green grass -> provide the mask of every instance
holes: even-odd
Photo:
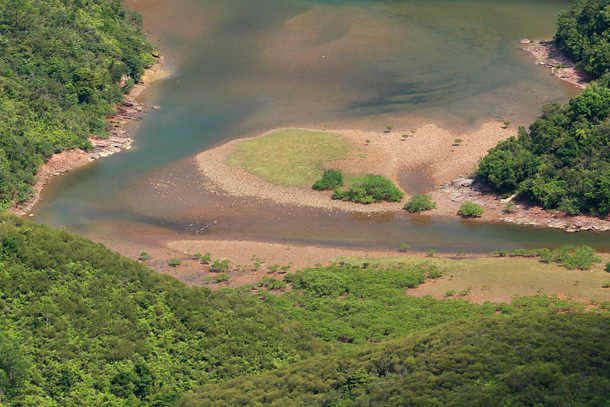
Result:
[[[604,281],[610,281],[610,273],[603,271],[603,264],[609,260],[607,255],[602,255],[603,263],[594,264],[590,270],[569,270],[555,263],[545,264],[534,258],[481,258],[460,260],[441,258],[425,258],[428,262],[446,270],[445,277],[434,283],[426,283],[418,288],[419,295],[429,295],[440,299],[449,290],[461,291],[472,286],[472,294],[480,294],[486,298],[487,294],[505,302],[515,295],[533,295],[539,292],[550,295],[570,296],[575,299],[586,300],[599,299],[605,301],[610,300],[610,289],[601,288]],[[355,264],[366,262],[384,267],[401,262],[407,264],[416,264],[422,261],[421,257],[404,257],[378,259],[346,257],[337,258],[332,260]]]
[[[236,148],[226,161],[227,165],[240,165],[247,171],[262,178],[271,183],[289,186],[310,187],[320,178],[323,172],[323,165],[328,162],[352,157],[359,149],[356,145],[337,134],[289,128],[275,131],[266,136],[243,141]]]

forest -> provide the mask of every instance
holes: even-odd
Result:
[[[501,327],[500,342],[520,323],[544,324],[537,319],[555,315],[568,330],[572,316],[585,314],[583,304],[544,295],[516,298],[510,303],[477,305],[459,298],[447,300],[410,296],[406,290],[442,276],[444,271],[424,261],[409,265],[399,264],[382,267],[340,264],[287,273],[283,282],[266,278],[256,285],[213,291],[204,287],[189,287],[172,277],[161,274],[81,237],[5,214],[0,216],[0,397],[5,404],[19,406],[59,406],[94,405],[123,406],[166,406],[196,403],[201,395],[224,398],[226,389],[238,389],[244,383],[268,382],[268,378],[294,371],[290,386],[296,405],[352,405],[322,403],[321,396],[355,398],[335,380],[323,380],[325,369],[316,365],[333,359],[352,366],[381,387],[388,386],[371,368],[371,362],[363,363],[359,353],[376,352],[378,343],[416,343],[418,332],[444,332],[448,323],[467,331],[484,329],[477,326],[483,316],[489,325]],[[493,364],[504,363],[527,366],[527,359],[500,361],[493,348],[482,348],[468,360],[495,358]],[[547,360],[557,382],[567,387],[571,379],[562,361]],[[586,321],[605,321],[610,304],[602,302]],[[600,376],[607,365],[581,366]],[[452,352],[443,363],[448,367],[459,354]],[[229,393],[241,401],[249,390]],[[431,394],[440,391],[440,383],[429,383]],[[264,385],[256,385],[258,395],[271,391]],[[592,346],[588,336],[583,336],[582,349]],[[593,397],[586,386],[582,397]],[[220,405],[238,405],[236,399]],[[265,396],[262,400],[275,401],[275,396]],[[257,376],[265,372],[278,372],[267,376]],[[299,404],[301,398],[314,404]],[[255,405],[272,405],[259,400]],[[451,340],[461,336],[449,333]],[[277,390],[278,397],[286,392]],[[314,390],[316,397],[307,396]]]
[[[610,124],[608,120],[610,113],[610,78],[607,73],[610,66],[610,46],[607,39],[610,34],[610,18],[607,10],[610,2],[597,0],[578,1],[559,16],[556,44],[568,55],[578,61],[580,67],[598,80],[588,85],[586,89],[563,106],[556,103],[546,104],[542,109],[543,114],[530,125],[528,130],[520,128],[517,136],[501,142],[482,159],[476,171],[477,177],[496,191],[507,196],[516,193],[518,197],[549,210],[560,210],[570,215],[587,214],[604,217],[610,212]]]
[[[0,404],[10,406],[473,406],[606,406],[610,383],[609,302],[587,312],[585,305],[546,295],[513,298],[512,302],[473,304],[457,296],[445,299],[410,296],[409,290],[441,278],[447,271],[424,260],[414,264],[371,265],[339,263],[286,273],[282,281],[267,277],[255,284],[234,289],[189,287],[170,276],[162,275],[86,239],[3,213],[0,217]],[[151,62],[151,46],[145,42],[141,16],[123,9],[121,0],[6,0],[0,4],[0,124],[1,206],[27,198],[38,164],[65,148],[88,148],[88,135],[105,135],[107,116]],[[599,80],[564,106],[545,105],[542,116],[525,131],[492,149],[477,171],[479,177],[502,193],[516,192],[545,208],[605,215],[610,211],[610,169],[608,158],[610,91],[604,54],[607,1],[578,1],[560,17],[556,42],[573,50],[573,56]]]
[[[142,16],[124,9],[120,0],[5,0],[0,3],[0,208],[6,208],[14,202],[22,202],[30,196],[34,179],[40,165],[54,154],[67,149],[92,147],[87,137],[108,135],[107,116],[114,114],[114,107],[140,78],[146,67],[152,64],[152,46],[147,43],[142,28]]]

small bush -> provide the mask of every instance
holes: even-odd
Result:
[[[340,170],[330,169],[326,169],[321,178],[313,184],[312,188],[319,191],[324,190],[337,188],[344,185],[342,172]]]
[[[222,273],[224,274],[220,274],[213,277],[216,282],[219,283],[224,281],[228,281],[230,278],[230,276],[226,274]]]
[[[399,252],[406,252],[410,247],[410,245],[406,244],[402,244],[400,247]]]
[[[149,254],[146,252],[142,252],[139,257],[139,261],[140,260],[144,261],[149,259],[151,258],[150,254]]]
[[[201,259],[202,255],[203,254],[198,253],[194,253],[196,254],[193,254],[192,258],[193,260],[197,260]]]
[[[455,290],[449,290],[445,293],[444,297],[451,297],[455,295]]]
[[[415,195],[411,197],[409,201],[404,205],[404,209],[412,213],[418,213],[436,208],[437,204],[432,201],[432,196],[424,194],[418,194],[420,195]]]
[[[467,287],[467,288],[463,290],[458,293],[460,296],[464,296],[468,295],[471,291],[471,287]]]
[[[507,203],[504,208],[503,211],[505,213],[511,214],[515,212],[516,212],[516,207],[515,205],[511,203]]]
[[[609,262],[605,264],[605,268],[604,269],[606,272],[610,272],[610,262]]]
[[[181,260],[177,258],[173,258],[169,261],[168,265],[172,267],[176,267],[181,264]]]
[[[480,217],[484,212],[484,210],[478,204],[470,202],[466,202],[461,205],[458,211],[458,214],[463,217],[466,218]]]
[[[229,269],[229,265],[230,261],[228,260],[224,260],[220,261],[221,260],[215,260],[211,266],[211,270],[209,271],[216,272],[221,271],[225,271]]]
[[[490,252],[490,254],[496,254],[500,256],[498,257],[505,257],[509,252],[509,250],[505,249],[501,250],[495,251]]]
[[[211,262],[211,255],[208,251],[208,253],[204,254],[201,258],[202,263],[207,264]]]
[[[426,253],[426,256],[431,257],[435,255],[436,254],[436,250],[434,249],[431,250]]]
[[[602,284],[602,288],[610,288],[610,282],[605,282]]]

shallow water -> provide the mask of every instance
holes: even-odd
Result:
[[[496,119],[525,125],[538,115],[541,104],[551,101],[566,102],[577,90],[554,79],[520,50],[519,38],[552,38],[557,12],[571,3],[563,0],[380,1],[208,0],[175,0],[171,2],[126,0],[125,5],[142,12],[152,40],[164,51],[172,77],[155,84],[144,94],[144,102],[162,106],[162,111],[150,111],[142,122],[128,128],[135,141],[134,148],[67,174],[44,193],[44,200],[34,211],[34,220],[56,227],[62,226],[96,240],[119,242],[145,241],[195,233],[195,225],[205,225],[196,232],[219,238],[254,238],[354,246],[395,247],[396,243],[419,241],[423,249],[488,251],[508,247],[551,246],[564,241],[586,242],[604,250],[610,249],[608,235],[580,233],[576,236],[554,231],[467,222],[456,219],[410,217],[404,214],[372,218],[339,213],[283,207],[210,195],[187,157],[227,140],[285,126],[356,128],[382,131],[388,123],[400,132],[430,122],[454,129],[472,129],[481,121]]]

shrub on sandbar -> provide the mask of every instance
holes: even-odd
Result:
[[[342,172],[340,170],[330,169],[326,169],[321,178],[313,184],[312,188],[319,191],[329,189],[333,189],[344,185]]]
[[[356,180],[347,191],[340,190],[336,190],[331,199],[340,199],[365,204],[374,203],[382,201],[395,202],[400,201],[405,194],[393,184],[391,180],[378,175],[369,174],[359,180]]]
[[[424,194],[418,194],[420,195],[415,195],[411,197],[409,201],[404,205],[404,209],[412,213],[419,213],[423,211],[430,210],[436,208],[437,204],[432,201],[432,196]]]

